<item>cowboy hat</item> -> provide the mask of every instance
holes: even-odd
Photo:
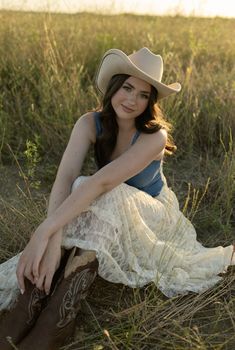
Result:
[[[161,83],[162,76],[163,70],[163,65],[162,56],[153,54],[148,48],[144,47],[128,56],[125,53],[118,49],[111,49],[106,52],[103,57],[100,65],[97,72],[96,79],[96,83],[98,88],[101,93],[105,93],[109,82],[112,77],[117,74],[127,74],[141,79],[147,82],[156,88],[158,92],[158,100],[168,96],[181,90],[181,86],[179,83],[175,83],[168,85]]]

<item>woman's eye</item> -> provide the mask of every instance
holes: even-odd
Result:
[[[145,94],[141,94],[141,97],[145,99],[148,99],[149,97],[149,96]]]
[[[125,91],[130,91],[132,89],[128,86],[123,86],[123,89],[127,90]]]

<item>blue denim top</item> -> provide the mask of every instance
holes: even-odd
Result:
[[[164,183],[162,179],[162,160],[154,160],[145,168],[140,172],[134,176],[128,179],[125,183],[129,185],[137,188],[149,194],[154,197],[158,195],[162,188]],[[96,136],[100,136],[102,132],[102,127],[100,119],[100,113],[95,111],[94,117],[95,115],[96,132]],[[131,145],[133,145],[139,136],[141,132],[137,131],[134,136],[132,140]]]

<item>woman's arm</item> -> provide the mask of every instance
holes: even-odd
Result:
[[[95,139],[95,127],[93,113],[87,113],[78,120],[74,127],[68,144],[62,158],[50,196],[48,211],[48,217],[59,207],[70,194],[72,183],[79,174],[85,157],[91,143],[93,143]],[[35,232],[21,256],[17,269],[17,275],[19,284],[22,291],[23,292],[25,288],[24,281],[24,277],[27,277],[32,283],[36,283],[37,287],[46,291],[49,292],[51,281],[55,271],[58,266],[61,256],[62,227],[49,239],[43,239],[43,237],[36,237]],[[32,271],[32,262],[34,259],[35,248],[37,253],[41,252],[42,256],[38,270],[37,279],[35,279],[35,276]]]
[[[155,158],[156,154],[160,153],[164,148],[166,144],[167,135],[164,130],[161,130],[156,133],[149,135],[141,135],[135,144],[127,151],[119,157],[101,169],[96,173],[81,184],[50,216],[42,223],[41,232],[48,237],[50,237],[59,229],[68,223],[74,218],[79,215],[98,197],[102,194],[110,190],[138,173],[151,163]]]
[[[83,183],[74,191],[67,198],[36,230],[26,250],[25,255],[17,273],[18,279],[20,284],[22,283],[23,273],[25,271],[24,276],[30,273],[37,278],[39,274],[39,265],[48,243],[48,240],[74,218],[79,215],[99,196],[115,187],[141,171],[155,159],[156,155],[160,153],[165,147],[167,136],[165,130],[161,130],[151,135],[143,134],[138,138],[137,142],[133,145],[124,153],[119,157],[101,169]]]
[[[88,113],[82,116],[76,123],[73,129],[67,146],[58,169],[55,181],[53,185],[52,190],[50,196],[48,208],[48,216],[50,216],[63,202],[70,194],[72,185],[74,181],[79,175],[86,155],[91,144],[95,142],[95,130],[93,113]]]

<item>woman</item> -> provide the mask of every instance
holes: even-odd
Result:
[[[17,264],[17,278],[21,293],[17,302],[1,326],[0,337],[0,349],[11,349],[6,337],[10,336],[19,349],[29,350],[33,345],[34,349],[57,349],[72,331],[80,300],[84,298],[97,273],[108,281],[125,284],[131,287],[140,287],[152,281],[168,297],[193,291],[200,292],[214,285],[221,278],[217,275],[224,271],[229,264],[234,264],[232,245],[227,247],[205,248],[197,241],[194,228],[179,210],[178,202],[174,194],[168,187],[162,171],[162,162],[165,153],[172,153],[175,147],[168,133],[170,125],[165,122],[156,101],[180,91],[181,87],[179,83],[168,85],[162,83],[163,64],[161,56],[154,54],[145,47],[129,56],[115,48],[105,53],[98,70],[97,79],[97,87],[104,95],[101,109],[97,112],[90,112],[81,117],[75,125],[60,165],[51,193],[47,217],[35,231],[22,254],[1,265],[0,270],[0,281],[2,286],[1,308],[9,308],[16,298],[17,285],[14,272]],[[91,177],[79,177],[84,159],[91,144],[95,147],[96,160],[99,170]]]

